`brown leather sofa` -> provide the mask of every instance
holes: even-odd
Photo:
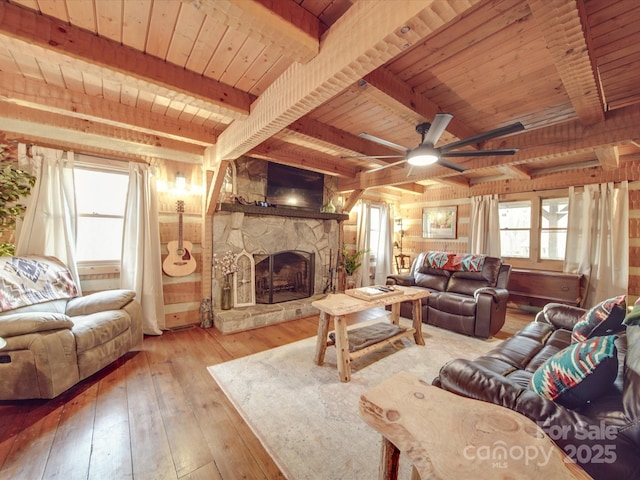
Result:
[[[503,263],[500,258],[482,255],[462,254],[429,251],[420,253],[414,261],[408,274],[387,275],[387,284],[427,288],[432,293],[422,301],[422,322],[476,337],[488,338],[497,333],[504,325],[509,294],[506,288],[511,270],[511,266]],[[412,310],[410,302],[406,302],[401,305],[401,316],[412,319]]]
[[[588,473],[595,479],[640,478],[640,325],[624,327],[617,334],[613,358],[617,357],[610,380],[605,382],[599,395],[579,405],[569,406],[564,402],[549,399],[532,390],[530,382],[535,373],[545,361],[571,344],[572,329],[586,310],[561,304],[548,304],[537,316],[535,320],[485,355],[473,360],[456,359],[444,365],[433,384],[453,393],[503,406],[523,414],[538,424],[546,434]]]

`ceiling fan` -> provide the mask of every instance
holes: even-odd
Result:
[[[422,137],[421,143],[413,150],[365,133],[360,133],[359,136],[402,152],[404,155],[372,156],[361,156],[348,158],[401,158],[401,160],[368,170],[363,173],[369,173],[405,163],[405,162],[412,166],[424,166],[436,163],[443,166],[459,172],[464,172],[466,167],[447,161],[445,158],[508,155],[514,155],[519,149],[470,150],[454,151],[455,149],[524,130],[524,126],[519,122],[476,135],[439,147],[434,147],[452,119],[454,115],[443,113],[437,113],[432,123],[422,123],[416,126],[416,130]]]

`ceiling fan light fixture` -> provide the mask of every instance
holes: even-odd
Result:
[[[437,162],[439,158],[438,152],[432,147],[427,145],[421,145],[415,149],[408,154],[407,159],[408,164],[414,166],[425,166],[433,164]]]

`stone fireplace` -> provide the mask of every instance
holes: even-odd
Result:
[[[312,301],[328,293],[330,263],[336,264],[341,245],[341,222],[348,219],[348,215],[307,210],[284,206],[258,206],[266,201],[267,183],[267,162],[249,157],[241,157],[229,166],[222,191],[221,201],[213,216],[212,243],[213,253],[222,257],[228,250],[243,258],[243,271],[235,275],[235,293],[242,291],[242,302],[239,298],[234,308],[224,311],[220,310],[220,296],[221,272],[213,271],[212,294],[215,326],[225,334],[317,314],[317,310],[311,306]],[[337,185],[337,177],[324,176],[324,201],[334,198]],[[252,294],[256,297],[247,301]],[[331,265],[334,272],[337,265]],[[242,197],[241,203],[236,197]]]
[[[313,252],[294,251],[283,251],[266,255],[254,255],[255,267],[255,295],[256,303],[271,304],[307,298],[313,294],[315,256]]]
[[[329,262],[336,262],[340,241],[340,231],[339,222],[349,217],[342,215],[317,212],[302,213],[282,208],[276,208],[222,204],[221,211],[215,212],[213,224],[213,253],[221,256],[228,251],[247,254],[253,259],[255,304],[225,311],[220,310],[220,286],[223,276],[214,270],[212,281],[212,297],[214,308],[214,325],[223,333],[231,333],[318,314],[317,310],[311,306],[311,302],[327,293]],[[244,273],[238,276],[246,280],[248,274]]]

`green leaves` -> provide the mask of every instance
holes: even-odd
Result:
[[[0,236],[4,236],[5,233],[13,230],[17,218],[23,215],[26,209],[25,205],[19,202],[20,199],[29,195],[36,181],[36,177],[16,167],[14,160],[10,158],[10,153],[7,145],[0,145],[0,165],[3,165],[0,177]],[[13,255],[13,243],[0,242],[0,255]]]
[[[340,265],[345,271],[347,275],[353,275],[357,269],[361,266],[361,262],[359,260],[362,255],[369,252],[369,249],[357,251],[352,254],[348,252],[345,244],[343,244],[342,259]]]

